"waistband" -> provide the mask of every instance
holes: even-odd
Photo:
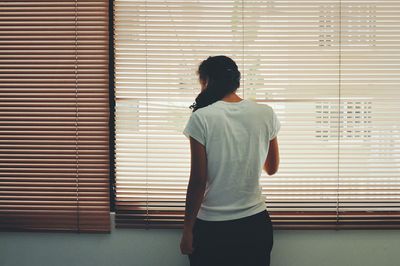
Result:
[[[197,218],[196,217],[196,222],[202,224],[209,224],[220,225],[236,223],[252,222],[253,221],[266,220],[271,221],[269,214],[267,210],[264,210],[264,211],[257,213],[253,215],[237,219],[220,221],[208,221]]]

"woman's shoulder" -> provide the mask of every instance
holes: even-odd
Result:
[[[265,113],[270,113],[274,110],[273,109],[268,103],[264,102],[258,102],[254,99],[250,99],[252,98],[246,100],[251,104],[249,105],[251,105],[255,108]]]
[[[213,103],[204,107],[198,109],[193,113],[198,113],[196,114],[200,116],[216,114],[216,110],[218,105],[216,101],[215,103]]]

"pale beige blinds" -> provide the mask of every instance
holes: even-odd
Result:
[[[223,54],[232,57],[238,64],[243,76],[239,96],[273,106],[282,124],[279,138],[281,153],[281,165],[278,173],[272,177],[263,172],[261,180],[268,208],[275,228],[394,228],[400,226],[400,122],[398,118],[400,94],[398,88],[400,84],[400,1],[330,1],[326,0],[306,1],[299,0],[281,1],[156,1],[114,0],[114,11],[116,126],[116,227],[178,227],[182,224],[186,189],[189,176],[190,158],[189,141],[181,134],[191,111],[188,107],[200,91],[195,72],[199,63],[208,56]]]
[[[109,136],[108,77],[108,1],[28,1],[1,1],[0,6],[0,215],[0,230],[64,231],[81,232],[110,232],[109,187],[109,155],[108,140]]]

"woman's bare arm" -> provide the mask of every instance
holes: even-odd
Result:
[[[272,175],[276,173],[278,169],[280,160],[279,155],[279,150],[277,137],[276,137],[270,141],[269,149],[268,154],[266,160],[264,164],[264,170],[269,174],[267,175]]]
[[[191,169],[189,182],[187,190],[186,201],[184,224],[183,233],[180,245],[180,247],[182,254],[191,254],[194,248],[193,245],[193,227],[199,210],[204,197],[205,190],[206,186],[207,174],[207,165],[206,150],[204,146],[196,140],[190,136],[191,158]]]
[[[184,230],[192,231],[194,223],[201,205],[204,196],[206,184],[207,176],[207,165],[206,150],[204,146],[193,138],[190,136],[191,158],[191,169],[189,182],[187,190],[186,201],[185,215],[184,224]]]

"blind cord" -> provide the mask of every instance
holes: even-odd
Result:
[[[149,229],[149,208],[148,189],[148,121],[149,117],[148,106],[148,44],[147,40],[148,36],[147,27],[147,1],[145,1],[145,77],[146,97],[146,161],[145,165],[146,169],[145,174],[146,172],[146,229]]]
[[[339,102],[338,109],[338,135],[337,139],[338,143],[337,156],[337,192],[336,213],[336,230],[340,229],[339,228],[339,204],[340,204],[339,200],[339,196],[340,190],[339,191],[340,179],[340,145],[341,123],[341,22],[342,18],[341,9],[341,0],[339,0],[339,31],[338,50],[339,48],[338,63],[338,104]]]
[[[77,49],[78,45],[77,36],[77,18],[78,0],[75,0],[75,72],[75,110],[76,114],[75,121],[75,150],[76,170],[76,174],[75,178],[76,184],[76,192],[77,214],[77,231],[80,232],[80,228],[79,197],[79,157],[78,140],[79,136],[78,131],[78,121],[79,117],[78,100],[78,73],[77,66],[78,62],[77,57]]]
[[[242,71],[242,76],[243,90],[242,88],[243,100],[245,96],[245,81],[244,77],[245,65],[245,35],[244,10],[244,0],[242,0],[242,66],[243,64]]]

